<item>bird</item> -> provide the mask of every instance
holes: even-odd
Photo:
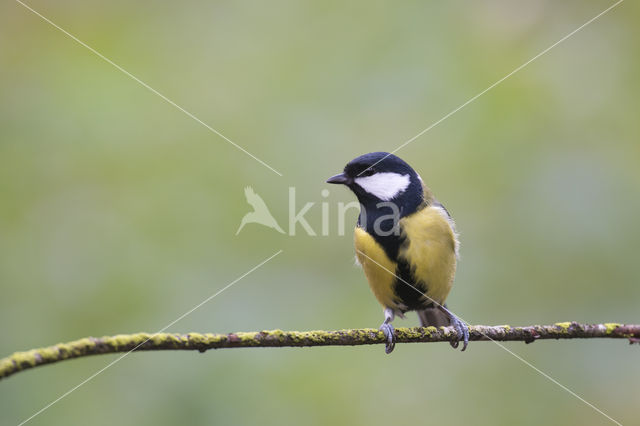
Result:
[[[457,348],[463,342],[462,351],[467,348],[469,337],[468,326],[446,307],[445,301],[453,285],[460,244],[454,221],[445,207],[437,200],[416,171],[398,156],[385,152],[372,152],[353,159],[344,168],[343,172],[328,179],[326,183],[344,185],[354,193],[360,204],[360,213],[354,232],[356,262],[360,264],[374,296],[383,307],[384,321],[380,327],[386,338],[385,353],[390,354],[395,346],[395,333],[392,322],[396,316],[404,318],[406,312],[416,311],[422,326],[453,326],[457,333],[452,335],[451,346]]]
[[[263,199],[254,191],[252,187],[247,186],[244,191],[247,202],[253,207],[254,211],[248,213],[243,216],[241,223],[235,235],[238,235],[246,223],[258,223],[276,230],[281,233],[285,233],[278,224],[274,217],[271,214]]]

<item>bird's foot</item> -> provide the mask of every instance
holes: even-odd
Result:
[[[459,341],[463,341],[463,346],[461,350],[462,352],[467,348],[469,339],[469,330],[468,326],[453,314],[449,312],[452,327],[456,330],[457,334],[456,338],[450,342],[451,345],[454,349],[459,347]]]
[[[384,334],[387,340],[386,344],[385,349],[386,354],[390,354],[394,350],[395,344],[395,339],[394,328],[391,323],[385,321],[379,328]]]

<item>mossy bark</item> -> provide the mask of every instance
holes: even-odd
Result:
[[[66,343],[60,343],[52,346],[16,353],[0,360],[0,379],[24,370],[65,360],[92,355],[138,351],[165,350],[197,350],[201,352],[211,349],[251,347],[345,346],[382,344],[386,341],[383,333],[376,329],[349,329],[333,331],[286,331],[276,330],[253,332],[240,332],[225,334],[208,334],[192,333],[182,334],[160,333],[153,334],[143,333],[109,336],[97,338],[89,337]],[[628,338],[632,343],[640,337],[640,325],[625,325],[614,323],[597,324],[593,325],[567,322],[544,326],[511,327],[507,325],[499,326],[471,326],[469,330],[471,341],[522,341],[530,343],[536,340],[551,339],[596,338]],[[458,338],[453,328],[418,327],[414,328],[396,328],[396,343],[445,342]]]

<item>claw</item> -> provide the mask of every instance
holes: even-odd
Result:
[[[469,331],[468,326],[454,315],[450,313],[451,323],[455,329],[457,333],[457,340],[452,340],[450,343],[453,348],[458,348],[460,340],[464,342],[461,351],[465,351],[468,345],[469,337]]]
[[[380,329],[384,334],[387,339],[387,342],[385,348],[385,354],[389,354],[393,351],[395,346],[395,341],[394,328],[389,322],[384,322],[380,327]]]

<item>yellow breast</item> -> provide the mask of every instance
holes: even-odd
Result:
[[[458,245],[457,237],[452,223],[443,208],[435,206],[428,206],[417,212],[400,220],[400,225],[405,242],[398,251],[398,259],[390,259],[384,250],[371,235],[357,226],[354,233],[356,256],[362,267],[372,292],[383,307],[402,311],[402,302],[394,292],[398,261],[404,261],[409,264],[412,274],[411,278],[404,279],[414,285],[418,280],[426,289],[425,306],[433,301],[443,305],[451,289],[456,269],[456,256]],[[397,285],[406,285],[402,281]]]
[[[375,241],[373,237],[364,230],[356,226],[354,234],[354,239],[356,254],[358,261],[362,267],[368,282],[373,293],[381,305],[386,308],[399,309],[394,300],[393,285],[395,280],[396,262],[392,261],[386,254],[380,245]]]
[[[422,281],[428,289],[427,296],[439,304],[443,304],[451,290],[456,268],[456,257],[458,242],[452,223],[443,209],[437,206],[429,206],[400,220],[401,229],[405,237],[406,244],[400,250],[398,256],[408,262],[416,280]]]

